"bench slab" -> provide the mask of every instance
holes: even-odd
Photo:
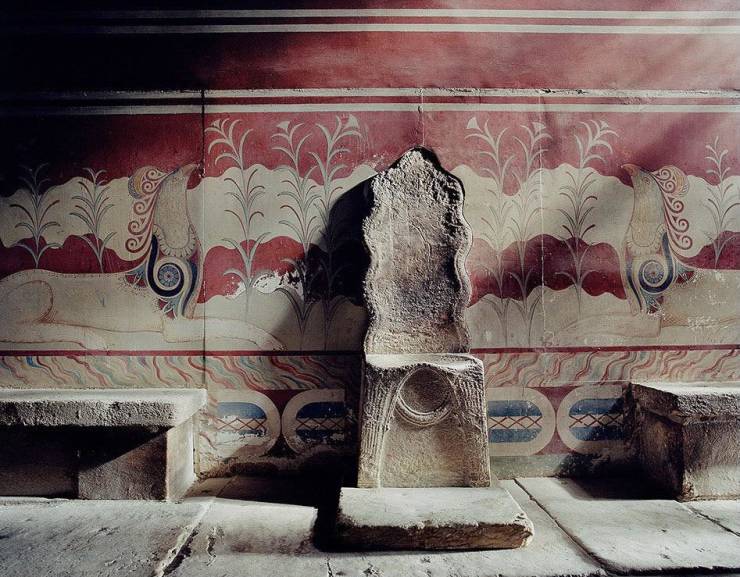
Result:
[[[633,388],[633,395],[643,409],[666,417],[677,422],[740,420],[740,383],[733,382],[721,383],[702,382],[692,383],[657,383],[635,384]]]
[[[740,497],[740,382],[722,383],[649,383],[632,385],[632,396],[635,406],[635,429],[633,434],[639,460],[643,469],[651,479],[671,496],[682,500],[730,498]]]
[[[192,417],[206,402],[206,391],[202,389],[184,389],[148,388],[144,389],[116,389],[112,390],[90,389],[0,389],[0,426],[39,426],[120,427],[124,426],[147,427],[176,427]]]
[[[0,495],[71,496],[87,499],[127,499],[170,500],[180,498],[195,480],[194,465],[194,441],[198,419],[193,418],[206,401],[206,391],[199,389],[59,390],[55,389],[15,390],[0,390],[0,486]]]
[[[356,549],[383,550],[387,549],[418,550],[514,549],[525,546],[533,535],[532,523],[510,494],[501,485],[495,484],[489,487],[382,488],[341,488],[336,527],[337,544],[345,548]]]

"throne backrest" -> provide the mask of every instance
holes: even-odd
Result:
[[[364,345],[365,353],[455,353],[469,351],[469,338],[463,314],[472,294],[464,262],[472,242],[471,230],[463,215],[464,192],[460,180],[441,168],[434,154],[423,149],[412,149],[404,154],[393,166],[375,176],[368,187],[370,212],[363,224],[364,240],[371,260],[363,288],[370,319]]]

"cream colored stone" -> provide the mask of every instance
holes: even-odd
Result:
[[[410,150],[391,168],[375,177],[371,185],[371,210],[363,225],[365,243],[370,254],[370,265],[364,286],[370,321],[366,337],[360,414],[361,418],[358,489],[343,489],[339,502],[337,541],[344,547],[391,549],[494,549],[523,547],[533,532],[530,521],[504,488],[491,486],[483,363],[471,355],[463,312],[470,298],[470,283],[463,263],[471,245],[471,230],[463,216],[463,188],[458,180],[438,167],[436,159],[424,150]]]
[[[687,383],[675,382],[669,383],[659,382],[643,383],[632,386],[634,396],[643,409],[661,415],[679,423],[695,421],[740,421],[740,382],[691,382]]]
[[[632,394],[636,407],[636,414],[634,435],[639,459],[647,476],[671,495],[681,500],[716,498],[736,498],[740,496],[740,385],[736,383],[652,383],[632,386]]]
[[[703,516],[710,519],[726,529],[740,536],[740,500],[714,500],[710,501],[694,501],[686,505]]]
[[[149,389],[102,390],[35,390],[0,390],[0,460],[4,465],[0,474],[0,495],[65,495],[88,499],[116,499],[173,500],[183,496],[195,480],[194,459],[195,414],[206,402],[205,390]]]
[[[633,478],[613,479],[608,482],[539,478],[516,479],[529,494],[583,549],[613,572],[620,574],[652,574],[673,572],[696,575],[713,571],[740,570],[740,538],[736,535],[692,511],[684,505],[671,500],[643,498],[641,487]]]
[[[362,425],[358,483],[359,487],[443,487],[460,486],[487,487],[490,483],[490,477],[484,405],[483,367],[481,361],[470,355],[459,354],[395,355],[366,355],[364,370],[364,391],[361,411]]]
[[[17,504],[7,503],[0,505],[0,575],[6,577],[162,577],[165,569],[181,550],[207,508],[203,503],[177,503],[64,500],[45,501],[41,499]]]
[[[463,189],[459,180],[439,167],[436,159],[428,152],[416,149],[408,152],[392,167],[373,178],[371,182],[370,214],[363,224],[364,239],[370,255],[370,265],[365,281],[365,298],[369,316],[369,322],[364,348],[366,353],[444,353],[468,351],[468,333],[464,319],[464,311],[470,299],[471,289],[464,263],[472,242],[471,230],[463,215]]]
[[[127,426],[172,427],[184,423],[206,403],[206,392],[202,389],[189,389],[143,388],[134,389],[0,389],[0,426],[78,426],[82,427],[107,426]]]
[[[365,489],[343,488],[340,496],[337,529],[341,543],[351,548],[375,550],[380,549],[412,550],[419,549],[451,550],[464,549],[510,549],[525,546],[533,534],[532,524],[519,506],[505,489],[497,485],[486,488],[472,488],[468,487],[400,489],[394,488]]]
[[[458,179],[441,169],[430,152],[411,149],[392,167],[374,178],[371,184],[371,210],[363,225],[364,239],[370,255],[370,265],[365,282],[365,296],[370,318],[366,339],[361,408],[361,430],[358,487],[382,487],[489,486],[490,480],[482,362],[468,354],[468,333],[463,314],[470,297],[470,283],[463,263],[471,244],[471,231],[463,215],[463,189]]]

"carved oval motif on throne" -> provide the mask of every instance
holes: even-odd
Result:
[[[417,427],[426,427],[435,425],[443,421],[450,413],[452,409],[451,400],[451,386],[446,376],[427,367],[422,367],[409,374],[401,384],[395,408],[397,415],[408,423]]]

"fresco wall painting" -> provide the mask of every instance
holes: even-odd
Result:
[[[649,10],[632,0],[615,0],[607,9],[595,1],[453,3],[412,0],[400,8],[348,11],[330,0],[315,10],[241,10],[153,15],[142,11],[59,15],[38,11],[31,20],[8,21],[0,38],[15,93],[0,95],[0,382],[2,387],[208,387],[209,403],[201,424],[198,450],[201,474],[212,475],[247,467],[283,470],[354,453],[361,342],[366,320],[359,293],[367,258],[359,238],[363,183],[414,146],[426,146],[463,182],[474,244],[466,262],[474,292],[466,314],[474,351],[486,365],[490,449],[499,475],[578,472],[629,458],[621,393],[631,380],[739,380],[740,161],[738,154],[739,15],[731,1],[669,0]],[[53,52],[35,36],[53,36]]]
[[[474,292],[467,314],[473,349],[485,362],[491,451],[495,458],[514,458],[513,470],[581,454],[592,460],[624,460],[622,391],[628,381],[740,379],[737,350],[740,276],[740,167],[737,154],[737,102],[683,98],[679,114],[671,102],[650,98],[638,105],[602,96],[467,96],[451,93],[424,103],[372,98],[273,97],[268,108],[246,103],[207,104],[201,113],[131,104],[124,113],[112,106],[35,118],[20,114],[2,119],[7,134],[0,209],[1,386],[9,387],[208,387],[210,401],[200,432],[200,468],[205,475],[257,463],[289,469],[317,456],[350,453],[355,444],[355,410],[364,319],[360,290],[366,258],[359,237],[363,182],[415,145],[429,147],[463,183],[466,193],[465,213],[476,237],[467,264]],[[68,136],[83,133],[84,142],[67,141]],[[127,138],[141,130],[147,139]]]

